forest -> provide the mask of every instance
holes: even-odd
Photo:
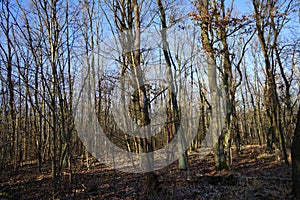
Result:
[[[87,0],[0,0],[0,189],[0,200],[25,199],[181,199],[300,199],[300,0]]]

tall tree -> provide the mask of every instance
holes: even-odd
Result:
[[[201,29],[201,39],[202,43],[206,56],[206,60],[208,68],[208,76],[210,95],[210,103],[212,108],[211,113],[210,127],[211,133],[221,134],[222,130],[222,123],[221,125],[222,116],[220,115],[221,111],[221,97],[220,99],[221,94],[219,90],[218,78],[217,71],[217,60],[215,55],[214,44],[215,39],[212,33],[214,30],[212,29],[211,20],[214,16],[210,13],[213,8],[213,1],[197,1],[197,7],[199,14],[199,18]],[[223,140],[227,145],[229,141],[225,141],[225,137],[221,138],[223,139],[219,138],[215,151],[215,164],[217,169],[228,168],[226,162],[226,158],[223,156],[226,156],[223,151]]]
[[[146,87],[144,82],[143,77],[141,66],[141,22],[140,9],[142,5],[138,4],[137,0],[133,0],[132,3],[134,14],[135,33],[134,44],[134,51],[135,51],[133,64],[134,74],[136,78],[136,82],[139,93],[139,105],[141,109],[141,126],[146,126],[150,123],[149,106],[149,102]],[[156,193],[158,188],[157,181],[157,175],[153,172],[154,160],[153,154],[147,154],[145,160],[148,173],[147,174],[147,189],[149,194]],[[142,148],[145,153],[153,152],[153,146],[151,138],[141,138],[142,144]],[[146,135],[149,135],[150,131],[149,127],[144,130],[147,131]],[[142,4],[142,2],[139,3]]]
[[[167,39],[167,32],[170,25],[168,27],[167,22],[166,9],[161,0],[156,0],[157,4],[160,15],[161,31],[162,47],[163,55],[165,60],[166,66],[166,74],[169,87],[168,89],[167,112],[168,120],[167,118],[168,124],[168,142],[173,139],[174,135],[178,133],[178,131],[180,124],[180,109],[177,101],[175,88],[173,75],[172,70],[171,53],[169,49],[169,45]],[[188,159],[187,152],[182,149],[182,145],[185,141],[184,135],[180,135],[179,142],[178,146],[180,155],[179,156],[179,169],[186,170],[188,169]]]
[[[230,51],[230,37],[239,31],[249,23],[248,18],[244,16],[240,17],[232,16],[233,2],[229,8],[226,8],[224,0],[218,1],[210,1],[200,0],[194,2],[196,10],[197,11],[190,14],[201,29],[201,40],[203,49],[206,55],[206,60],[208,68],[208,75],[211,104],[212,111],[210,124],[212,133],[220,134],[215,150],[215,163],[217,169],[229,169],[231,164],[231,145],[233,136],[238,137],[239,132],[234,133],[233,130],[237,130],[236,115],[236,102],[235,97],[237,89],[241,83],[242,75],[240,68],[241,63],[244,57],[247,45],[252,38],[253,34],[248,37],[241,48],[241,52],[240,55]],[[225,119],[224,127],[222,127],[222,117]],[[220,109],[223,107],[226,115],[222,116],[223,110]],[[241,34],[248,34],[250,31],[246,31]],[[234,71],[238,72],[234,77]],[[224,102],[222,102],[222,94],[224,98]],[[219,77],[221,77],[221,82],[219,83]]]
[[[150,134],[150,111],[149,109],[150,105],[149,95],[145,83],[141,60],[143,55],[142,54],[141,42],[142,32],[141,30],[143,21],[142,15],[143,17],[142,8],[148,2],[133,0],[128,0],[124,1],[113,1],[112,4],[107,2],[107,5],[113,13],[114,19],[114,24],[119,34],[119,41],[121,48],[121,53],[120,57],[122,67],[121,68],[121,75],[128,75],[131,79],[130,86],[136,89],[132,96],[134,100],[133,105],[133,110],[131,115],[137,125],[144,128],[145,133],[142,133],[146,136]],[[135,138],[138,144],[137,147],[140,157],[143,169],[147,171],[146,175],[147,183],[147,192],[150,194],[157,192],[158,186],[157,176],[153,171],[154,164],[153,152],[153,142],[151,137],[141,138]],[[124,99],[124,96],[120,98]]]
[[[257,31],[257,35],[259,40],[263,55],[265,67],[266,76],[265,97],[265,101],[268,120],[269,127],[267,139],[267,145],[269,150],[275,149],[278,161],[282,156],[288,165],[288,159],[285,144],[284,129],[283,131],[281,107],[277,89],[276,74],[277,65],[279,65],[280,70],[287,88],[286,87],[287,96],[289,96],[289,83],[283,71],[282,61],[281,60],[278,49],[280,32],[286,24],[288,20],[287,16],[292,9],[293,1],[291,0],[284,3],[278,0],[272,1],[256,0],[252,0],[254,11],[255,26]],[[277,63],[273,61],[277,59]]]
[[[3,20],[0,27],[5,36],[5,42],[0,45],[2,61],[5,63],[7,75],[6,82],[7,80],[8,99],[9,105],[8,103],[9,123],[8,129],[9,141],[8,143],[10,148],[10,159],[15,161],[14,165],[16,169],[16,150],[17,146],[15,146],[16,138],[16,119],[15,96],[15,80],[13,76],[13,51],[12,34],[13,28],[11,20],[11,6],[9,0],[4,0],[6,1],[1,1],[1,12],[4,14],[0,17],[4,19]]]

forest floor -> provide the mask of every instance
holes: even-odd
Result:
[[[186,180],[186,172],[177,169],[177,162],[162,169],[154,172],[159,176],[162,190],[151,199],[171,199],[190,200],[195,199],[199,200],[210,199],[214,200],[221,199],[227,200],[236,199],[294,199],[291,195],[292,182],[291,177],[291,167],[286,166],[283,162],[279,162],[275,161],[275,155],[265,153],[265,147],[251,145],[243,147],[243,153],[238,156],[234,156],[232,170],[228,172],[224,171],[218,172],[214,171],[213,155],[208,155],[201,159],[196,152],[191,152],[189,156],[189,163],[192,176],[191,180]],[[59,191],[54,198],[51,193],[52,189],[52,184],[50,172],[51,165],[45,166],[40,174],[36,165],[27,165],[14,170],[5,169],[1,170],[0,179],[0,196],[10,196],[6,199],[59,199],[67,200],[76,199],[80,200],[91,199],[145,199],[146,194],[145,181],[145,176],[142,174],[132,174],[116,171],[100,163],[97,163],[89,170],[82,168],[76,170],[73,183],[69,183],[68,175],[62,176]]]

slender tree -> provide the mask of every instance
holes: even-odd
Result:
[[[296,199],[299,199],[300,197],[300,189],[299,191],[300,185],[300,105],[298,110],[296,127],[294,132],[294,136],[292,146],[292,170],[293,188],[293,193]]]
[[[2,60],[5,63],[7,75],[6,82],[7,80],[8,100],[9,125],[8,128],[9,142],[8,142],[10,149],[10,159],[14,161],[14,167],[17,168],[16,155],[16,150],[17,146],[15,146],[16,138],[18,137],[16,134],[16,119],[15,96],[15,80],[13,76],[13,57],[12,28],[13,28],[11,20],[11,7],[10,2],[8,0],[4,1],[1,1],[1,11],[4,16],[0,16],[4,18],[2,23],[0,27],[5,36],[5,43],[0,44]]]
[[[288,160],[285,142],[284,132],[282,122],[282,113],[277,86],[276,75],[277,67],[278,65],[286,87],[286,95],[289,96],[289,83],[284,73],[279,51],[279,37],[281,31],[288,21],[287,16],[292,9],[293,1],[288,1],[284,3],[280,1],[270,1],[253,0],[252,2],[254,10],[255,25],[257,30],[257,34],[263,54],[266,76],[266,85],[265,100],[269,127],[267,141],[269,151],[274,148],[278,159],[284,158],[285,161],[288,165]],[[273,61],[277,59],[277,62]]]
[[[220,134],[215,150],[215,163],[217,169],[229,169],[231,164],[231,144],[234,137],[238,137],[239,132],[235,132],[232,130],[237,130],[236,107],[235,97],[237,88],[240,86],[242,78],[242,73],[240,67],[248,44],[253,36],[249,30],[241,34],[250,34],[250,37],[246,40],[241,48],[241,54],[239,55],[230,51],[230,46],[229,46],[232,35],[239,31],[249,23],[247,16],[238,17],[232,16],[233,4],[228,8],[225,7],[225,1],[194,1],[196,11],[190,14],[201,29],[201,41],[206,57],[206,61],[208,65],[208,76],[212,113],[210,125],[212,133],[216,133]],[[225,118],[224,128],[222,125],[222,119],[223,107],[225,111],[224,120]],[[221,96],[223,96],[224,102],[221,102]],[[219,82],[219,77],[221,77],[221,82]],[[234,71],[237,72],[234,77]]]

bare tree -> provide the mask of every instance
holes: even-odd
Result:
[[[293,188],[293,192],[296,199],[300,198],[300,193],[299,189],[300,185],[300,105],[297,116],[297,119],[296,128],[294,132],[294,136],[292,146],[292,170]]]
[[[289,96],[289,82],[285,76],[279,50],[279,37],[281,31],[288,21],[288,16],[292,9],[293,5],[293,1],[282,2],[280,1],[274,1],[270,2],[266,1],[253,0],[252,2],[254,9],[254,15],[258,38],[262,49],[264,59],[266,76],[266,92],[265,99],[267,114],[269,121],[269,127],[267,140],[268,147],[270,150],[274,148],[278,159],[280,159],[282,154],[285,161],[288,165],[287,153],[286,149],[284,132],[282,122],[282,111],[278,94],[276,76],[277,67],[278,65],[286,87],[286,95]],[[277,62],[273,61],[277,59]],[[288,102],[288,107],[290,107]]]
[[[240,17],[232,16],[233,4],[227,8],[225,6],[225,1],[195,1],[196,12],[192,12],[191,15],[197,24],[199,24],[201,28],[201,40],[204,51],[206,55],[206,60],[208,67],[209,86],[212,112],[212,117],[210,122],[211,132],[220,134],[215,150],[215,163],[217,169],[229,169],[231,164],[231,145],[233,137],[239,137],[238,132],[233,131],[238,129],[236,114],[235,96],[237,88],[240,86],[242,78],[242,73],[240,67],[245,54],[247,44],[249,43],[253,36],[250,31],[243,32],[245,35],[250,33],[250,37],[248,37],[241,48],[241,53],[238,55],[230,51],[230,37],[233,37],[235,33],[239,31],[249,23],[248,17],[244,16]],[[224,127],[222,127],[222,106],[225,111],[225,122]],[[224,102],[221,102],[221,96],[224,95]],[[222,82],[218,84],[219,76]],[[234,75],[234,71],[237,73]]]
[[[7,76],[6,80],[7,82],[8,98],[8,102],[9,123],[7,129],[9,137],[8,143],[10,148],[10,159],[14,161],[14,167],[17,168],[16,151],[17,147],[15,143],[18,136],[16,134],[16,118],[15,95],[15,80],[13,76],[13,57],[14,57],[13,53],[12,34],[13,28],[11,20],[11,9],[10,2],[8,0],[4,1],[1,1],[1,10],[3,14],[2,19],[3,17],[3,22],[0,27],[5,36],[5,43],[0,44],[1,54],[1,59],[5,64],[6,72]]]

